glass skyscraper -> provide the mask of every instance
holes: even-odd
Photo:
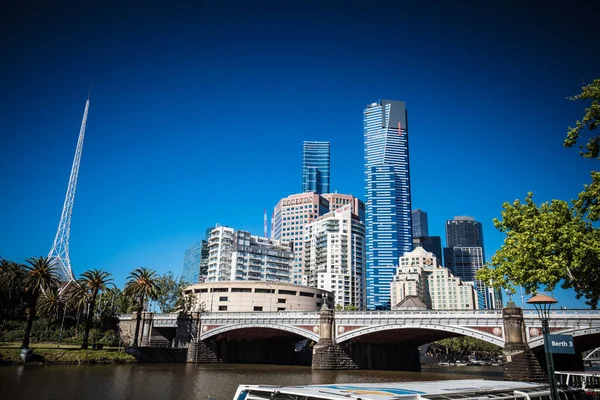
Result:
[[[367,106],[364,113],[365,173],[367,244],[367,309],[390,309],[390,286],[398,264],[399,256],[412,250],[411,204],[408,138],[407,113],[404,102],[398,101],[382,100]]]
[[[428,218],[427,213],[419,209],[417,209],[412,211],[412,231],[413,237],[424,237],[429,236],[428,231]]]
[[[302,192],[315,192],[318,194],[329,193],[330,189],[330,142],[325,142],[305,141],[303,145],[303,159],[302,182]]]

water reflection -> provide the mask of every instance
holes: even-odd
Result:
[[[104,400],[109,399],[142,399],[147,400],[158,399],[197,400],[211,397],[221,400],[231,400],[239,384],[299,385],[341,383],[409,381],[470,378],[502,379],[502,367],[445,367],[426,369],[422,373],[390,371],[314,371],[307,367],[239,364],[140,364],[136,365],[56,366],[48,365],[4,366],[0,368],[0,377],[1,397],[9,399],[31,399],[42,400],[59,399],[63,400],[76,399]]]

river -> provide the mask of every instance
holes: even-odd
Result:
[[[68,400],[73,399],[98,400],[121,399],[165,400],[169,399],[184,400],[214,398],[218,400],[231,400],[239,384],[277,384],[282,385],[305,384],[321,384],[355,382],[376,382],[407,381],[473,378],[502,379],[503,372],[502,367],[446,367],[424,368],[422,372],[374,371],[312,371],[310,367],[242,364],[130,364],[126,365],[36,365],[6,366],[0,367],[0,399]]]

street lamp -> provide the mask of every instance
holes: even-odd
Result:
[[[547,367],[547,372],[550,385],[552,400],[559,400],[557,392],[557,386],[552,354],[551,354],[548,342],[549,326],[548,322],[550,310],[553,304],[559,302],[555,299],[545,294],[538,294],[527,300],[527,304],[533,304],[542,323],[542,328],[544,348]]]

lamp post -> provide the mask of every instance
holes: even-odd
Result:
[[[547,367],[547,372],[550,385],[551,395],[552,400],[559,400],[557,392],[557,386],[552,354],[551,354],[548,342],[549,326],[548,320],[550,310],[553,304],[557,303],[557,300],[545,294],[538,294],[527,300],[527,304],[533,304],[542,323],[542,328],[544,348]]]

